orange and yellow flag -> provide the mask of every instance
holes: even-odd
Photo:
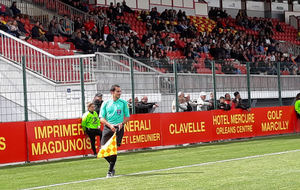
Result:
[[[105,145],[103,145],[98,153],[97,158],[102,158],[114,155],[117,155],[117,148],[116,137],[116,133],[114,133],[114,135],[107,141]]]

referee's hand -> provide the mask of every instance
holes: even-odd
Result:
[[[115,132],[116,132],[116,128],[112,125],[109,126],[112,131]]]

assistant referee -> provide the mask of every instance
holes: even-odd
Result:
[[[100,114],[100,120],[104,125],[104,127],[102,135],[101,143],[102,147],[113,135],[115,131],[116,132],[117,138],[117,147],[121,146],[122,139],[124,134],[124,124],[128,122],[130,117],[128,105],[127,101],[120,99],[121,93],[121,89],[119,85],[112,85],[110,91],[112,95],[112,99],[109,100],[104,102],[101,107]],[[115,176],[115,172],[114,167],[117,159],[117,155],[112,155],[114,156],[105,157],[105,158],[109,164],[109,169],[107,174],[107,178]]]

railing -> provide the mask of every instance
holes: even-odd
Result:
[[[124,64],[102,53],[96,53],[96,60],[95,69],[103,71],[112,71],[129,72],[130,70],[130,66]]]
[[[44,7],[44,9],[50,10],[55,12],[57,16],[58,15],[64,16],[67,15],[71,20],[75,21],[76,18],[79,17],[82,19],[87,20],[94,19],[95,23],[96,21],[97,26],[100,26],[102,23],[100,19],[98,19],[98,17],[90,15],[87,13],[83,11],[77,9],[73,7],[58,0],[25,0],[35,5],[42,6]]]
[[[95,56],[94,54],[90,55],[63,56],[55,56],[28,43],[13,36],[2,31],[0,31],[0,55],[10,60],[21,66],[23,57],[25,58],[26,68],[27,69],[36,73],[54,82],[59,83],[76,83],[80,82],[80,62],[82,62],[84,69],[84,79],[86,82],[90,82],[94,81],[94,75],[93,60]]]
[[[132,62],[135,72],[150,72],[161,73],[161,72],[135,59],[124,54],[106,53],[101,53],[101,55],[108,57],[109,57],[113,60],[117,60],[122,63],[130,67],[130,62]]]
[[[36,21],[42,22],[44,26],[47,26],[50,21],[54,15],[58,20],[63,19],[64,21],[64,23],[63,24],[66,29],[66,33],[67,32],[70,34],[72,34],[74,30],[74,22],[71,20],[62,16],[60,16],[51,12],[46,9],[41,8],[37,8],[37,5],[24,1],[22,1],[17,3],[17,8],[21,10],[21,13],[26,15],[30,16],[30,18]],[[0,3],[4,4],[5,6],[10,7],[11,5],[15,0],[0,0]]]

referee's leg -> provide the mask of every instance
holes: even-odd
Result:
[[[109,164],[109,169],[107,175],[107,177],[110,177],[114,176],[115,172],[115,170],[114,169],[117,158],[117,155],[111,155],[113,156],[105,157],[105,158]],[[112,137],[114,133],[109,127],[105,126],[102,134],[101,145],[105,145],[106,142]],[[117,133],[117,144],[119,147],[118,142],[122,142],[120,140],[120,137],[122,141],[122,134],[124,134],[124,130],[123,129],[123,133],[118,131]],[[120,134],[119,136],[118,134],[119,132]]]

